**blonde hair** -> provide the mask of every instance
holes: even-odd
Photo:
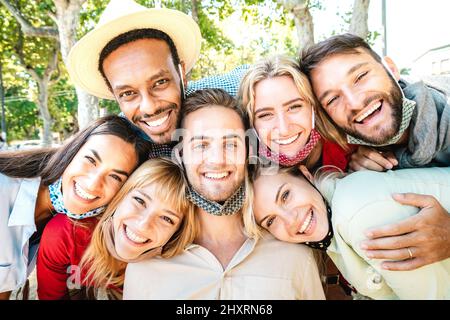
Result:
[[[171,160],[162,158],[149,160],[143,164],[132,174],[109,204],[95,229],[89,246],[84,254],[80,264],[81,270],[86,269],[86,280],[88,286],[103,287],[105,288],[110,285],[117,286],[122,286],[124,281],[124,271],[126,263],[115,258],[109,253],[105,240],[105,236],[108,231],[107,222],[113,215],[120,204],[129,192],[134,189],[143,187],[151,184],[155,185],[154,191],[156,197],[160,199],[165,203],[174,204],[177,211],[185,214],[179,228],[171,238],[163,247],[161,255],[165,258],[169,258],[181,253],[188,244],[192,243],[196,235],[198,229],[194,217],[195,207],[187,200],[185,195],[187,184],[185,177],[181,168]]]
[[[255,98],[255,88],[256,84],[263,80],[276,77],[285,76],[292,78],[299,92],[307,103],[310,104],[315,114],[317,130],[323,138],[338,144],[346,151],[348,147],[344,137],[334,124],[327,114],[320,108],[309,81],[307,77],[300,70],[300,65],[294,59],[281,55],[277,55],[270,57],[264,58],[253,65],[247,72],[241,82],[238,95],[239,105],[247,114],[250,120],[251,125],[254,126]]]

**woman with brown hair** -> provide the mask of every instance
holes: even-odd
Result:
[[[0,250],[0,288],[1,298],[7,299],[11,291],[22,286],[33,269],[36,258],[36,253],[44,227],[54,214],[60,213],[74,220],[85,219],[99,215],[138,165],[147,159],[150,146],[148,142],[138,136],[133,126],[126,119],[116,116],[109,116],[97,120],[71,138],[62,147],[25,151],[0,153],[0,242],[3,246]]]

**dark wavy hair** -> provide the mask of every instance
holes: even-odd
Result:
[[[51,148],[44,148],[32,150],[20,151],[12,151],[0,152],[0,172],[8,176],[18,178],[28,178],[41,177],[41,181],[42,185],[49,185],[61,177],[63,173],[78,152],[90,137],[96,135],[112,135],[118,137],[134,146],[138,160],[137,166],[147,160],[151,146],[151,143],[139,136],[134,125],[124,118],[114,115],[110,115],[96,120],[67,140],[61,147]]]

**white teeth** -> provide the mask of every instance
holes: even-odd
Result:
[[[282,145],[287,145],[292,143],[298,138],[300,134],[296,134],[298,135],[293,136],[290,138],[282,140],[283,139],[277,140],[272,140],[276,143]]]
[[[221,179],[228,176],[229,174],[229,172],[224,172],[222,173],[206,173],[204,174],[206,178],[213,179]]]
[[[157,120],[153,121],[147,121],[146,124],[151,127],[156,127],[161,125],[169,118],[169,114],[171,113],[167,113],[167,115]]]
[[[381,106],[381,102],[378,102],[378,103],[374,105],[369,109],[362,115],[356,119],[357,122],[361,122],[370,115],[374,112]]]
[[[92,195],[83,190],[81,186],[76,182],[75,183],[75,190],[78,196],[79,196],[84,199],[88,200],[92,200],[96,198],[96,196],[94,195]]]
[[[125,227],[125,231],[128,238],[134,242],[139,243],[143,243],[147,241],[148,239],[140,237],[129,229],[126,225]]]
[[[299,233],[303,233],[307,230],[310,225],[312,221],[313,216],[313,212],[310,213],[308,218],[306,218],[301,227],[299,231]]]

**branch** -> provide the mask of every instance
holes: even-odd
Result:
[[[29,23],[18,9],[11,4],[9,0],[0,0],[0,1],[8,10],[21,26],[24,33],[28,36],[44,37],[56,39],[58,40],[58,32],[57,28],[49,27],[40,27],[38,28],[33,26]]]

